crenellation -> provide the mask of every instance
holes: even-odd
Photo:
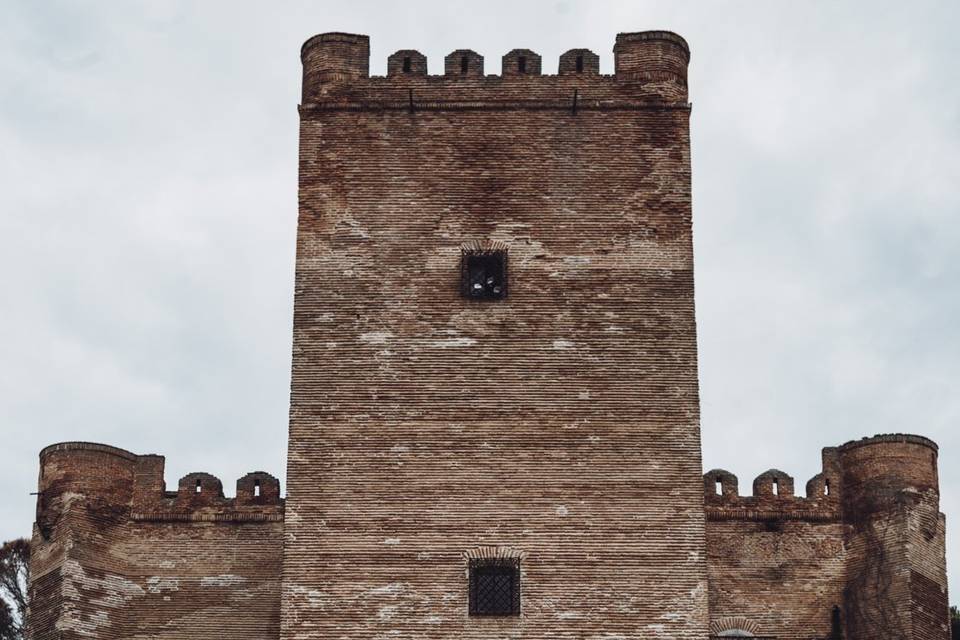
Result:
[[[303,105],[351,105],[355,110],[380,109],[428,104],[434,106],[467,103],[501,109],[510,104],[532,108],[548,108],[549,102],[563,102],[577,92],[585,109],[634,107],[644,104],[686,104],[686,67],[690,54],[682,38],[669,32],[658,31],[619,35],[615,49],[616,74],[604,75],[599,73],[599,56],[587,49],[571,49],[560,56],[556,74],[543,75],[542,57],[531,49],[517,48],[503,55],[501,74],[485,74],[484,56],[471,49],[458,49],[445,56],[443,75],[429,75],[427,67],[427,58],[415,49],[401,49],[387,58],[387,76],[369,76],[369,39],[365,36],[340,33],[321,34],[308,40],[302,49],[303,71]]]
[[[541,56],[533,51],[528,49],[514,49],[503,56],[502,61],[502,76],[505,78],[522,78],[541,74]]]
[[[424,77],[428,75],[427,60],[426,56],[418,51],[410,49],[406,49],[397,51],[388,58],[387,71],[387,77],[391,78],[407,80],[417,77]]]
[[[708,502],[718,502],[722,500],[728,501],[739,497],[738,488],[738,480],[737,476],[723,469],[713,469],[704,474],[704,489],[706,498]]]
[[[561,75],[599,75],[600,69],[599,56],[588,49],[581,48],[568,50],[560,56],[558,74]]]
[[[218,504],[224,501],[222,482],[213,475],[203,472],[193,472],[182,477],[178,483],[177,503],[192,506],[204,506]]]
[[[254,505],[279,504],[281,499],[280,492],[280,483],[277,478],[265,472],[251,472],[237,480],[236,491],[236,505]]]
[[[134,505],[153,504],[166,493],[166,486],[164,478],[165,458],[159,455],[150,454],[137,456],[134,474],[133,501]]]
[[[467,79],[482,78],[484,75],[484,57],[471,49],[460,49],[452,52],[445,57],[444,64],[444,75],[449,79],[465,80]]]
[[[805,487],[806,498],[809,500],[823,500],[825,499],[838,500],[839,482],[837,476],[822,472],[809,479]]]
[[[156,454],[138,455],[106,445],[83,442],[65,442],[47,447],[41,453],[41,476],[37,520],[48,531],[62,512],[64,496],[74,505],[80,500],[97,508],[118,508],[137,513],[155,512],[187,514],[194,511],[208,513],[219,510],[228,513],[260,508],[282,506],[279,480],[271,474],[260,471],[249,473],[237,480],[237,497],[228,498],[224,495],[222,481],[207,472],[191,472],[179,479],[177,491],[167,491],[164,482],[165,457]]]
[[[794,498],[794,481],[793,477],[777,469],[771,469],[762,473],[755,478],[753,482],[753,496],[761,500],[774,499],[774,500]]]

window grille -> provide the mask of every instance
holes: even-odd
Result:
[[[488,615],[497,616],[518,615],[520,610],[520,573],[518,561],[511,559],[499,559],[495,560],[476,560],[470,564],[470,594],[469,611],[470,615]]]
[[[481,250],[465,249],[462,255],[461,266],[461,283],[462,295],[467,298],[478,299],[501,299],[507,296],[507,252],[502,250]]]

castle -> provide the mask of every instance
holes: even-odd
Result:
[[[938,510],[937,446],[919,435],[882,435],[823,449],[823,466],[800,498],[789,475],[773,469],[753,480],[752,496],[741,495],[735,475],[701,466],[692,243],[687,43],[672,32],[654,31],[617,35],[614,75],[600,75],[598,55],[581,48],[561,55],[558,75],[541,75],[541,56],[522,48],[504,55],[501,76],[485,75],[483,57],[467,49],[446,56],[443,76],[429,76],[424,55],[405,49],[389,57],[387,77],[369,77],[369,38],[340,32],[317,35],[304,44],[293,356],[286,499],[275,476],[257,471],[237,480],[235,498],[226,498],[220,480],[203,472],[186,475],[173,492],[164,487],[164,458],[81,441],[56,444],[42,450],[33,548],[30,622],[33,640],[136,639],[698,639],[716,637],[945,640],[948,636],[943,515]]]

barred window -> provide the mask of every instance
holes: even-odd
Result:
[[[507,252],[500,250],[464,250],[461,260],[461,288],[463,297],[478,299],[500,299],[507,296]]]
[[[520,610],[520,571],[518,559],[485,559],[472,561],[469,570],[469,615],[496,615],[501,616],[518,615]]]

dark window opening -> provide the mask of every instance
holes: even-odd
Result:
[[[520,611],[520,570],[518,561],[511,559],[498,559],[494,560],[476,560],[471,563],[469,573],[469,615],[486,615],[497,616],[518,615]]]
[[[462,255],[461,274],[461,288],[463,297],[477,299],[498,299],[505,298],[507,294],[507,255],[505,251],[483,251],[479,252],[466,252]]]
[[[584,60],[582,55],[578,55],[576,58],[576,70],[578,73],[582,73],[584,69]]]
[[[202,488],[201,481],[199,478],[198,480],[196,480],[195,492],[199,494],[200,493],[201,493]]]
[[[461,73],[465,74],[468,70],[469,64],[469,60],[467,56],[462,56],[461,59]]]
[[[527,67],[526,69],[526,64],[527,60],[525,56],[520,56],[518,59],[518,73],[526,73]]]
[[[830,483],[829,479],[825,479],[824,484],[824,493],[825,497],[830,495]]]
[[[832,609],[831,614],[831,633],[828,640],[843,640],[842,617],[842,613],[839,606],[835,605]]]
[[[256,479],[254,485],[254,496],[258,498],[261,494],[261,483],[259,479]]]
[[[412,70],[412,64],[411,57],[407,56],[409,57],[404,57],[403,62],[403,72],[408,73]]]

